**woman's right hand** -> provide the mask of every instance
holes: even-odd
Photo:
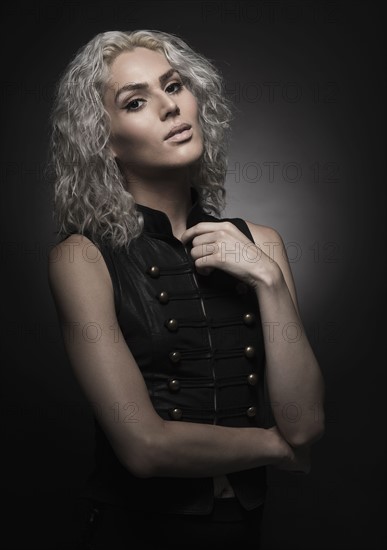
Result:
[[[268,430],[275,434],[278,439],[278,443],[283,451],[283,457],[277,462],[271,465],[276,468],[282,470],[290,471],[294,473],[302,473],[306,474],[310,472],[311,468],[311,454],[309,445],[294,447],[290,446],[284,438],[276,426],[272,426]]]

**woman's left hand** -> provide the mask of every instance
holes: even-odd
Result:
[[[234,276],[249,285],[255,287],[260,281],[266,279],[268,273],[272,273],[275,268],[274,264],[278,266],[258,245],[249,239],[231,222],[201,222],[184,231],[180,239],[185,244],[192,239],[192,245],[191,254],[198,272],[203,275],[208,275],[216,268],[221,269]]]

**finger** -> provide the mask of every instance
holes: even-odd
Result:
[[[195,259],[194,260],[195,269],[198,270],[203,270],[212,269],[216,268],[216,261],[214,261],[214,257],[210,254],[209,255],[203,256],[201,255]]]
[[[220,236],[219,231],[213,231],[209,232],[206,232],[199,235],[194,236],[192,239],[192,244],[194,247],[209,243],[214,242],[220,239]]]
[[[219,251],[219,245],[215,242],[208,242],[210,243],[205,243],[200,245],[194,246],[191,250],[191,255],[193,259],[204,258],[208,256],[215,254]]]
[[[212,232],[216,230],[224,229],[224,227],[219,227],[224,224],[228,222],[199,222],[199,223],[185,230],[181,236],[181,240],[182,240],[184,244],[188,241],[193,239],[196,235],[202,235],[203,233]]]

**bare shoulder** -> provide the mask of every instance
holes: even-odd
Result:
[[[296,309],[299,314],[299,308],[296,288],[293,275],[287,254],[285,245],[281,235],[277,230],[272,227],[256,224],[250,221],[245,220],[248,227],[253,237],[255,243],[269,258],[277,263],[280,268],[287,286],[292,297]]]
[[[71,262],[74,255],[80,256],[80,258],[85,256],[84,252],[86,248],[96,252],[99,251],[97,246],[87,237],[84,235],[75,233],[70,235],[66,238],[54,246],[51,250],[49,255],[49,259],[53,261],[56,260],[67,261]],[[64,254],[65,251],[71,251],[71,254]]]
[[[90,282],[100,280],[102,284],[106,284],[111,287],[112,285],[109,272],[102,254],[98,247],[85,235],[74,233],[53,247],[48,256],[48,273],[50,281],[73,276],[79,281],[84,277],[88,277]]]
[[[277,230],[272,227],[253,223],[253,222],[246,220],[245,221],[248,226],[256,244],[262,247],[261,245],[268,247],[271,242],[273,248],[283,245],[283,241],[281,235]]]

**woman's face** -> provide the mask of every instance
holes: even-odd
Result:
[[[104,101],[111,118],[111,131],[110,146],[127,175],[154,176],[166,169],[186,167],[199,159],[203,152],[203,139],[198,117],[198,106],[196,98],[183,84],[178,72],[173,70],[163,53],[138,46],[132,51],[123,52],[115,59],[111,67],[111,75]],[[172,128],[184,123],[192,127],[184,133],[177,134],[171,139],[165,139]],[[135,83],[142,83],[147,85],[138,89],[132,89]]]

